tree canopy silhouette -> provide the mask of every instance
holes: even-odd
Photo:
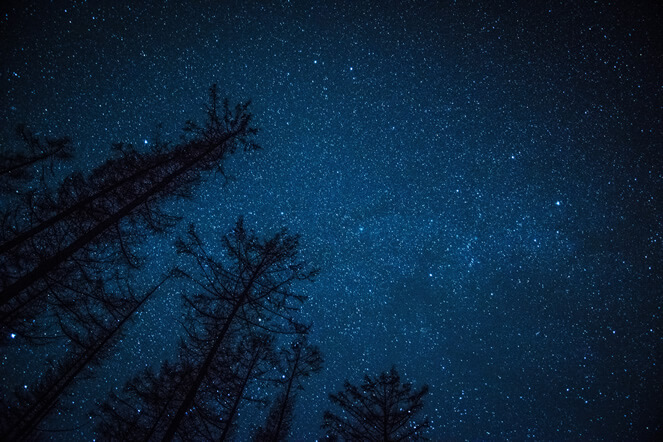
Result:
[[[220,103],[216,84],[211,89],[203,126],[188,121],[180,145],[157,141],[146,153],[124,143],[114,144],[112,157],[88,174],[74,173],[58,183],[47,183],[44,173],[72,155],[69,138],[43,140],[22,126],[17,131],[27,146],[26,152],[0,156],[0,183],[15,187],[4,194],[18,204],[2,208],[0,242],[0,345],[21,336],[28,345],[51,344],[60,350],[44,357],[48,367],[39,367],[14,395],[6,394],[0,402],[9,411],[0,418],[0,429],[8,439],[24,440],[41,437],[58,417],[69,410],[67,396],[76,393],[82,379],[99,373],[93,369],[105,360],[124,334],[129,323],[167,280],[183,295],[182,334],[175,359],[150,366],[127,381],[123,391],[114,390],[93,414],[98,435],[105,440],[227,440],[234,436],[242,407],[251,402],[271,407],[263,426],[253,436],[258,440],[283,441],[290,432],[294,403],[305,378],[321,369],[321,352],[305,340],[311,326],[298,321],[296,316],[306,297],[291,289],[300,282],[313,280],[317,273],[298,257],[299,237],[282,230],[264,239],[245,227],[242,217],[213,250],[191,225],[186,235],[175,243],[180,262],[158,284],[136,291],[138,269],[143,268],[139,248],[149,236],[170,229],[181,217],[163,211],[165,201],[187,197],[208,171],[224,174],[226,159],[239,150],[258,150],[248,102],[231,108],[226,100]],[[26,191],[35,184],[29,181],[38,171],[41,176],[38,190]]]
[[[138,265],[136,246],[142,242],[150,231],[163,231],[176,220],[160,209],[161,203],[170,198],[180,197],[200,181],[202,172],[214,170],[224,173],[224,164],[227,158],[239,149],[254,150],[260,148],[252,139],[258,130],[252,126],[248,103],[230,107],[227,100],[220,104],[216,84],[211,89],[205,124],[200,126],[188,120],[185,128],[188,138],[178,145],[159,143],[149,152],[141,153],[128,144],[115,144],[116,155],[97,168],[88,177],[78,172],[64,180],[55,193],[43,192],[38,195],[30,195],[18,211],[7,211],[3,217],[3,228],[0,239],[0,324],[6,330],[21,334],[25,325],[41,321],[29,321],[45,310],[53,295],[63,291],[86,293],[109,268],[119,263],[134,267]],[[30,143],[36,142],[31,135],[24,135]],[[55,143],[55,147],[66,145],[65,141]]]
[[[192,225],[186,237],[177,242],[178,252],[189,260],[189,265],[183,265],[179,273],[191,282],[192,290],[185,292],[183,297],[187,313],[183,322],[185,331],[177,362],[165,365],[158,374],[148,371],[128,385],[122,396],[116,396],[101,409],[108,412],[99,428],[101,434],[111,438],[122,437],[115,429],[123,429],[141,439],[171,440],[176,438],[224,439],[230,431],[241,400],[245,397],[247,385],[267,371],[261,364],[272,360],[272,341],[275,336],[302,336],[310,327],[297,321],[294,316],[307,297],[292,292],[292,284],[313,279],[317,272],[298,260],[298,237],[282,230],[265,241],[246,228],[240,217],[232,232],[221,239],[226,257],[219,257],[209,252]],[[305,363],[293,374],[299,379]]]
[[[256,133],[248,103],[230,107],[228,101],[219,101],[217,85],[210,87],[205,123],[201,125],[187,121],[181,143],[174,145],[157,139],[149,151],[140,152],[131,145],[120,143],[113,145],[113,156],[88,174],[74,173],[52,188],[43,176],[73,154],[69,138],[43,139],[22,126],[16,130],[27,148],[0,155],[0,183],[14,204],[3,207],[0,219],[0,345],[23,341],[14,338],[27,337],[29,345],[53,343],[65,351],[52,352],[46,369],[34,373],[33,382],[26,380],[14,395],[7,394],[1,401],[8,411],[0,419],[0,428],[9,439],[33,438],[35,430],[43,429],[42,422],[56,411],[62,413],[68,407],[62,398],[71,392],[80,379],[109,355],[109,350],[121,337],[127,324],[151,297],[168,276],[152,289],[143,292],[135,290],[135,271],[142,264],[136,249],[150,234],[165,231],[180,219],[161,210],[162,202],[187,196],[192,188],[203,180],[205,172],[215,171],[225,176],[225,161],[238,150],[250,151],[260,148],[253,140]],[[176,380],[185,387],[184,380],[194,381],[194,368],[179,361],[165,366],[163,371],[175,373],[165,383]],[[271,350],[271,338],[266,337],[253,353],[251,373],[260,373],[260,363]],[[167,386],[150,391],[149,372],[133,384],[134,392],[173,393]],[[227,364],[241,362],[241,351],[237,349]],[[39,185],[29,182],[37,173],[41,175]]]
[[[107,308],[101,313],[84,302],[64,307],[62,312],[57,313],[62,323],[62,329],[70,341],[65,347],[65,355],[59,360],[53,361],[48,371],[41,377],[36,385],[21,389],[16,393],[12,404],[4,404],[9,411],[0,418],[0,428],[7,440],[20,440],[31,439],[33,434],[41,425],[44,420],[56,410],[61,412],[67,407],[62,402],[62,397],[73,388],[84,373],[89,373],[91,367],[97,365],[107,356],[109,351],[122,335],[123,329],[133,316],[170,276],[165,277],[143,296],[132,295],[129,299],[115,300],[102,291],[91,296],[102,296]],[[61,318],[68,313],[87,316],[76,321]]]
[[[329,437],[335,440],[339,438],[348,441],[376,441],[391,442],[407,440],[425,440],[424,432],[429,426],[428,419],[418,422],[414,421],[414,417],[423,407],[422,397],[428,393],[428,386],[423,386],[419,391],[413,390],[410,383],[401,383],[400,376],[394,367],[388,372],[384,372],[376,377],[366,375],[362,384],[358,387],[345,381],[344,390],[330,396],[331,402],[341,408],[341,413],[325,412],[323,426],[327,431]]]

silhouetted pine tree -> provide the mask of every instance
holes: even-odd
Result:
[[[250,384],[259,381],[276,363],[273,353],[273,338],[262,334],[238,338],[234,346],[225,347],[210,370],[211,374],[202,385],[194,406],[183,421],[179,436],[183,440],[224,440],[235,432],[235,418],[242,402],[266,402],[266,399],[246,393]],[[161,440],[184,395],[188,386],[192,384],[195,370],[186,349],[182,346],[177,362],[173,364],[166,362],[157,374],[149,368],[128,382],[121,394],[112,393],[95,414],[98,418],[97,433],[101,440]]]
[[[304,378],[308,377],[313,373],[319,372],[322,368],[323,359],[318,347],[309,345],[304,335],[296,339],[288,349],[282,351],[282,358],[285,365],[285,373],[282,382],[282,390],[273,403],[264,425],[258,429],[254,437],[254,442],[277,442],[286,440],[290,432],[293,418],[294,405],[297,397],[297,390],[303,390],[302,382]]]
[[[98,419],[97,423],[96,432],[100,440],[119,441],[140,441],[159,440],[177,405],[183,399],[185,392],[185,387],[191,383],[193,379],[194,369],[183,360],[179,360],[174,364],[167,361],[163,363],[159,372],[155,373],[153,369],[149,367],[128,382],[120,393],[111,392],[109,398],[103,403],[95,414]]]
[[[209,254],[201,239],[191,227],[186,238],[177,242],[178,253],[190,259],[186,275],[197,292],[183,296],[187,312],[183,323],[185,331],[177,365],[169,367],[169,372],[177,372],[180,367],[186,367],[187,375],[173,376],[184,381],[177,385],[177,392],[162,386],[159,378],[170,379],[169,374],[155,375],[154,389],[161,394],[144,395],[156,398],[158,407],[162,407],[164,394],[170,399],[167,410],[153,410],[150,402],[141,402],[144,406],[136,406],[136,387],[124,390],[129,397],[119,397],[110,402],[131,404],[118,416],[112,413],[104,422],[102,430],[114,427],[114,419],[120,418],[123,424],[116,426],[124,428],[126,422],[139,424],[156,429],[149,434],[152,439],[172,440],[175,436],[179,438],[218,439],[229,435],[240,403],[246,399],[247,385],[263,374],[266,369],[261,366],[262,361],[269,362],[272,336],[305,333],[309,328],[293,318],[306,298],[291,291],[293,283],[312,279],[317,272],[298,260],[298,236],[288,234],[284,229],[267,240],[262,240],[246,229],[241,218],[230,234],[225,236],[222,242],[226,256],[222,259]],[[137,409],[159,419],[158,424],[135,415]],[[105,410],[118,407],[106,404]],[[133,385],[143,384],[139,379]]]
[[[306,298],[291,291],[292,283],[312,279],[318,271],[308,269],[304,263],[297,261],[299,237],[283,230],[266,241],[261,240],[252,232],[245,229],[241,217],[231,234],[224,237],[223,242],[228,259],[226,265],[209,254],[191,226],[187,240],[179,241],[178,248],[180,253],[190,256],[202,271],[202,278],[193,280],[201,289],[199,293],[185,299],[198,321],[185,321],[195,325],[187,328],[187,333],[193,342],[206,342],[204,358],[197,365],[196,377],[166,431],[163,440],[172,440],[186,416],[191,410],[201,387],[219,353],[225,338],[235,330],[248,328],[269,333],[302,333],[308,328],[296,321],[291,314],[297,312]]]
[[[12,404],[6,404],[8,412],[2,416],[1,427],[2,434],[9,440],[22,440],[30,438],[44,420],[55,411],[65,411],[62,407],[62,397],[89,371],[91,367],[100,363],[114,343],[120,338],[123,328],[132,317],[150,298],[164,282],[168,278],[164,278],[161,282],[141,297],[136,296],[131,292],[128,297],[122,299],[108,295],[100,286],[97,293],[89,293],[82,301],[63,307],[58,314],[62,322],[62,330],[70,340],[64,352],[65,356],[59,361],[55,361],[47,372],[40,379],[38,384],[18,391]],[[70,314],[77,316],[76,321],[65,317]],[[93,297],[100,302],[101,306],[92,304]],[[103,313],[98,312],[103,307]]]
[[[26,212],[11,221],[5,220],[6,230],[1,233],[0,256],[0,314],[2,327],[18,327],[43,310],[54,293],[63,290],[80,280],[91,280],[96,273],[103,280],[103,274],[110,266],[120,263],[136,266],[135,246],[143,240],[149,231],[160,231],[172,224],[173,219],[158,208],[165,199],[184,196],[191,187],[201,179],[201,172],[216,170],[224,173],[225,160],[239,149],[250,150],[259,148],[251,139],[257,131],[252,125],[247,103],[230,108],[227,101],[220,105],[215,85],[210,90],[210,103],[207,107],[207,120],[202,128],[188,121],[185,129],[190,135],[189,140],[175,146],[160,143],[149,153],[141,153],[124,144],[115,145],[118,156],[107,161],[86,177],[81,174],[74,174],[64,181],[55,194],[45,193],[28,200]]]
[[[343,410],[339,415],[326,410],[322,427],[328,431],[328,436],[335,440],[339,438],[348,441],[381,441],[385,442],[409,440],[425,440],[424,433],[429,426],[427,418],[420,422],[414,422],[414,417],[423,407],[422,397],[428,392],[428,385],[417,391],[413,391],[410,383],[401,384],[400,377],[394,367],[388,372],[384,372],[374,378],[366,375],[360,387],[350,384],[347,380],[344,384],[344,390],[330,396],[331,401]]]

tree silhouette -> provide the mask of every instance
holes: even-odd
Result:
[[[187,121],[181,143],[173,145],[157,139],[149,151],[140,151],[129,144],[115,143],[111,158],[88,174],[74,173],[58,183],[47,182],[46,174],[72,155],[70,139],[43,139],[23,127],[17,128],[27,150],[0,156],[0,195],[17,203],[2,209],[0,224],[0,346],[27,337],[29,344],[57,344],[63,351],[50,361],[46,372],[35,373],[34,383],[13,395],[5,394],[0,402],[7,411],[0,416],[2,439],[21,440],[42,437],[43,424],[55,413],[67,412],[67,397],[82,378],[96,375],[95,367],[102,362],[125,331],[127,325],[167,278],[143,294],[133,288],[143,259],[137,252],[148,236],[170,229],[180,218],[163,211],[164,203],[186,197],[209,171],[225,176],[225,162],[234,152],[260,149],[253,141],[255,133],[248,103],[230,107],[227,100],[220,103],[216,85],[211,86],[204,125]],[[183,263],[172,271],[179,278],[184,307],[183,332],[175,360],[148,367],[128,381],[122,391],[114,391],[95,413],[98,433],[103,440],[227,440],[233,437],[242,408],[249,403],[272,404],[267,420],[256,436],[261,440],[283,440],[290,430],[294,401],[305,377],[320,370],[322,359],[318,349],[305,341],[310,326],[295,319],[306,297],[291,291],[298,282],[312,280],[317,272],[298,259],[299,237],[282,230],[265,240],[245,228],[241,218],[219,244],[224,253],[213,253],[191,225],[186,236],[175,243]],[[293,343],[278,355],[274,347],[295,337]],[[38,189],[28,192],[34,183],[27,180],[40,177]],[[279,387],[277,399],[269,401],[269,393]],[[284,378],[274,378],[281,371]]]
[[[223,428],[219,440],[224,441],[235,431],[235,420],[242,402],[248,401],[262,403],[266,403],[268,400],[246,393],[250,383],[262,380],[265,375],[277,364],[273,349],[274,337],[261,333],[252,335],[247,339],[242,339],[237,346],[232,367],[233,373],[223,390],[217,389],[217,391],[224,391],[223,396],[226,401],[224,408],[226,410],[221,419]]]
[[[317,272],[298,260],[298,237],[282,230],[265,241],[246,229],[241,217],[231,233],[222,238],[225,258],[220,259],[209,253],[192,225],[186,237],[177,242],[178,253],[190,262],[179,270],[197,291],[183,296],[187,313],[183,323],[185,332],[176,364],[170,364],[157,375],[147,372],[132,383],[125,391],[126,396],[115,398],[101,410],[122,409],[121,413],[113,412],[105,419],[102,430],[135,426],[153,429],[145,439],[153,438],[165,440],[195,438],[204,439],[228,437],[240,403],[245,398],[247,385],[266,372],[260,361],[269,361],[272,336],[305,333],[309,327],[296,321],[294,315],[307,297],[293,293],[291,288],[294,282],[312,280]],[[129,407],[115,407],[114,403],[127,403]],[[144,418],[139,413],[151,418]]]
[[[257,131],[251,124],[252,115],[248,111],[249,102],[230,109],[227,101],[219,103],[217,88],[215,84],[210,90],[210,102],[206,109],[207,119],[202,127],[188,121],[185,129],[190,138],[177,146],[159,143],[150,152],[140,153],[128,145],[115,144],[116,156],[103,164],[86,177],[79,173],[68,177],[55,193],[44,192],[26,202],[24,211],[3,221],[7,229],[0,233],[0,315],[3,328],[16,327],[43,310],[55,292],[66,290],[80,280],[89,281],[115,264],[123,263],[133,267],[137,265],[135,253],[136,245],[142,242],[149,231],[161,231],[172,224],[173,219],[159,208],[165,199],[181,197],[200,179],[203,172],[214,170],[224,173],[225,160],[239,149],[252,150],[259,148],[252,140]]]
[[[232,435],[236,428],[235,422],[241,403],[248,401],[266,403],[267,399],[248,394],[249,385],[260,380],[276,363],[273,353],[273,338],[264,334],[255,334],[237,339],[234,346],[226,346],[210,371],[214,373],[207,378],[196,398],[195,406],[183,421],[178,436],[183,440],[225,440]],[[98,419],[96,431],[102,440],[160,440],[184,396],[187,388],[194,380],[195,367],[191,365],[185,350],[181,350],[176,363],[165,362],[158,373],[148,368],[128,382],[120,394],[112,393],[95,414]]]
[[[180,241],[178,245],[179,252],[190,256],[203,271],[203,279],[193,279],[202,290],[192,297],[184,297],[198,321],[195,330],[193,326],[187,328],[187,334],[195,341],[208,343],[195,378],[164,436],[163,440],[172,440],[186,414],[192,407],[199,390],[227,334],[237,327],[250,327],[273,333],[300,333],[307,329],[292,317],[292,313],[297,311],[306,298],[289,290],[293,282],[312,279],[318,271],[306,269],[306,264],[297,261],[299,236],[288,235],[285,229],[263,242],[252,232],[246,230],[241,217],[231,234],[225,237],[223,241],[231,268],[227,269],[218,261],[208,254],[192,227],[189,231],[188,241]]]
[[[184,395],[184,387],[191,382],[194,369],[181,359],[174,364],[167,361],[163,363],[159,372],[155,373],[153,369],[149,367],[125,384],[121,393],[111,392],[109,397],[94,414],[97,418],[96,432],[101,440],[143,441],[157,440],[162,432],[164,424]]]
[[[168,278],[167,277],[141,297],[133,295],[119,303],[116,298],[108,297],[103,291],[99,294],[105,304],[107,317],[101,315],[87,303],[77,303],[68,307],[68,312],[77,315],[86,315],[77,321],[65,320],[62,329],[70,339],[65,352],[65,357],[53,363],[51,367],[41,378],[38,383],[27,390],[20,390],[16,394],[16,399],[12,405],[6,407],[9,411],[0,421],[3,434],[8,440],[22,440],[30,438],[44,420],[56,410],[61,411],[61,399],[91,366],[99,364],[106,355],[109,349],[120,338],[124,326]],[[91,295],[84,299],[88,301],[96,296]]]
[[[285,374],[281,382],[283,390],[278,394],[276,399],[273,403],[264,425],[258,429],[254,438],[255,442],[276,442],[286,440],[291,427],[296,396],[296,391],[303,389],[302,382],[303,378],[308,377],[313,373],[319,372],[322,368],[323,359],[319,348],[308,344],[305,335],[299,337],[291,344],[290,348],[282,351],[282,358],[285,365]]]
[[[363,383],[358,387],[345,381],[344,390],[330,396],[331,402],[341,408],[342,412],[338,414],[326,410],[322,427],[328,431],[328,436],[334,439],[339,438],[349,441],[396,441],[425,439],[423,434],[429,426],[427,419],[417,423],[412,419],[423,407],[422,397],[428,392],[428,387],[424,386],[418,391],[413,391],[410,383],[401,384],[400,376],[394,367],[390,371],[381,373],[378,377],[365,376]]]

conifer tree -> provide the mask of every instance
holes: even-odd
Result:
[[[128,145],[120,144],[114,146],[117,154],[87,176],[77,173],[67,178],[54,194],[45,193],[28,201],[24,211],[3,221],[7,229],[0,234],[0,322],[5,331],[11,327],[20,333],[20,327],[44,310],[56,292],[66,290],[79,281],[100,278],[109,267],[116,265],[136,266],[136,248],[151,231],[163,231],[175,220],[160,209],[164,200],[181,197],[202,178],[203,172],[215,170],[224,173],[224,164],[228,157],[239,149],[252,150],[259,148],[252,140],[257,131],[251,124],[252,116],[248,111],[249,103],[238,105],[232,110],[227,100],[220,104],[216,84],[210,90],[210,102],[206,109],[207,119],[202,127],[188,121],[185,130],[189,135],[181,144],[175,145],[161,143],[149,152],[142,154]],[[85,288],[76,291],[84,293]]]
[[[103,410],[123,408],[122,416],[111,415],[104,420],[104,429],[129,426],[136,424],[156,429],[148,434],[155,440],[185,439],[191,437],[220,439],[228,437],[241,402],[247,398],[247,386],[267,371],[262,362],[269,364],[271,343],[275,336],[299,335],[309,330],[294,317],[306,297],[291,291],[296,282],[312,280],[317,272],[298,260],[298,237],[283,230],[264,241],[246,228],[241,217],[231,233],[222,239],[225,258],[212,255],[191,225],[187,237],[177,242],[178,253],[188,259],[190,265],[182,265],[180,271],[194,287],[183,296],[187,314],[183,321],[184,333],[177,363],[168,365],[168,372],[141,377],[152,381],[135,380],[124,392],[129,397],[117,397],[111,403],[128,403],[130,407],[105,406]],[[159,422],[136,416],[137,409]],[[137,396],[154,398],[142,403]],[[167,409],[162,409],[165,397],[169,399]],[[119,417],[122,425],[113,423]]]
[[[414,392],[410,383],[402,384],[398,372],[392,367],[391,371],[382,373],[377,377],[365,376],[363,383],[358,387],[345,381],[344,390],[330,396],[331,402],[341,408],[342,413],[325,412],[323,426],[328,432],[328,436],[333,439],[340,438],[347,441],[361,441],[388,442],[425,439],[424,433],[429,426],[428,419],[418,422],[414,421],[415,415],[423,409],[423,396],[428,393],[428,385]]]
[[[29,439],[45,419],[55,411],[64,411],[61,398],[94,366],[98,365],[107,355],[109,350],[121,337],[123,329],[133,316],[152,296],[168,277],[166,277],[140,298],[131,292],[129,297],[120,300],[104,292],[103,288],[99,287],[99,292],[85,297],[83,302],[76,303],[65,307],[57,314],[62,322],[62,329],[69,339],[63,358],[58,361],[54,361],[45,374],[41,376],[37,384],[18,391],[12,404],[6,404],[8,412],[0,419],[0,428],[8,440],[18,440]],[[103,304],[104,312],[102,316],[98,307],[89,301],[96,297]],[[66,317],[69,313],[78,317],[76,321]]]

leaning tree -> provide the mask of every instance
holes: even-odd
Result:
[[[47,418],[57,412],[67,412],[67,404],[63,399],[72,391],[81,379],[88,375],[109,356],[110,351],[123,335],[127,324],[170,276],[168,275],[146,293],[140,296],[127,287],[130,296],[119,299],[106,292],[104,287],[98,287],[96,291],[88,293],[78,302],[60,306],[62,310],[56,313],[62,332],[69,339],[63,349],[61,359],[51,361],[49,369],[32,385],[21,388],[11,396],[0,402],[8,410],[0,419],[0,429],[8,440],[21,440],[32,439]],[[89,300],[104,305],[103,312]]]
[[[220,104],[215,84],[210,90],[210,102],[206,109],[207,119],[203,126],[188,122],[185,128],[187,135],[180,144],[157,143],[149,152],[141,152],[126,143],[114,145],[116,154],[88,175],[76,173],[65,179],[56,191],[31,194],[18,210],[4,210],[0,220],[4,227],[0,233],[0,325],[3,339],[11,333],[30,335],[25,329],[42,323],[38,316],[48,309],[54,296],[63,293],[83,294],[89,290],[89,281],[103,280],[108,269],[123,264],[135,267],[138,263],[136,255],[137,248],[150,232],[161,231],[173,224],[174,219],[161,208],[166,200],[183,196],[202,179],[203,172],[217,170],[224,174],[224,165],[228,157],[240,149],[251,150],[259,148],[252,139],[257,131],[252,125],[247,103],[231,108],[227,100]]]
[[[317,272],[298,259],[298,237],[282,230],[265,241],[246,228],[241,217],[231,233],[223,237],[222,243],[226,255],[222,257],[208,251],[207,246],[192,226],[186,237],[177,242],[178,252],[188,258],[189,265],[182,265],[178,272],[190,282],[191,288],[183,291],[186,315],[183,321],[184,333],[177,362],[168,366],[168,370],[150,376],[149,388],[127,388],[122,396],[113,399],[111,404],[104,406],[105,410],[116,409],[112,403],[128,403],[121,416],[111,413],[102,418],[99,430],[102,435],[115,436],[104,432],[114,428],[133,428],[130,432],[142,440],[152,439],[171,440],[175,438],[184,439],[203,431],[195,437],[217,439],[227,438],[241,402],[247,395],[247,385],[265,372],[262,362],[270,359],[272,337],[305,334],[309,327],[297,321],[295,316],[306,297],[293,291],[293,287],[298,282],[312,280]],[[146,385],[141,379],[133,381],[134,385]],[[146,428],[150,428],[148,436],[144,437]],[[148,392],[138,395],[138,390]]]

